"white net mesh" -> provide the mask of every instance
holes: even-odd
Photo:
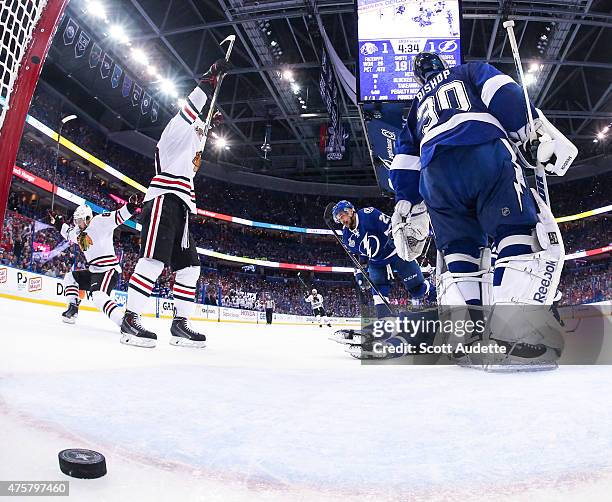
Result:
[[[24,55],[29,47],[35,27],[47,3],[47,0],[0,0],[0,130],[3,124],[12,92],[19,73],[19,69]]]

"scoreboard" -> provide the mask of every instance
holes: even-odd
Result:
[[[412,99],[421,86],[414,80],[412,62],[415,55],[421,51],[437,52],[451,67],[461,63],[460,28],[460,0],[357,0],[357,22],[359,51],[358,72],[359,102],[378,101],[396,101]]]

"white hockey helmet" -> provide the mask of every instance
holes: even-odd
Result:
[[[86,227],[90,222],[93,217],[93,213],[91,208],[84,204],[77,207],[73,215],[73,219],[75,224],[81,226],[79,222],[83,222]]]
[[[313,296],[315,294],[317,294],[317,289],[313,288],[312,291]]]

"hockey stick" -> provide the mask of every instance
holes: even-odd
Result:
[[[220,76],[212,96],[206,120],[204,124],[204,133],[200,145],[200,151],[203,156],[204,150],[207,142],[208,134],[211,128],[212,119],[215,111],[215,107],[218,96],[225,74],[224,72]],[[230,35],[220,43],[221,46],[229,41],[229,45],[225,55],[225,60],[229,61],[236,37],[236,35]]]
[[[329,203],[326,208],[324,214],[324,220],[327,226],[332,232],[335,239],[342,247],[354,265],[361,273],[372,289],[381,299],[392,314],[394,311],[390,304],[373,283],[369,277],[367,272],[363,267],[359,261],[347,248],[342,240],[337,234],[333,226],[332,211],[335,203]]]
[[[527,109],[527,116],[530,128],[530,140],[536,140],[537,138],[535,131],[534,121],[529,98],[518,47],[513,28],[515,24],[513,20],[508,20],[503,23],[503,27],[506,28],[510,44],[515,65],[520,78]],[[550,206],[550,202],[546,178],[546,174],[543,166],[536,160],[535,177],[536,189],[539,195],[548,206]]]
[[[298,272],[297,276],[302,285],[304,286],[307,292],[308,292],[309,288],[304,281],[301,276],[301,272]]]

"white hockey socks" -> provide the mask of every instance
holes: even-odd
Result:
[[[117,305],[115,301],[110,298],[107,294],[101,291],[96,291],[92,293],[92,299],[97,308],[103,312],[109,319],[119,326],[121,326],[125,311]]]
[[[129,281],[128,293],[127,310],[140,314],[147,306],[148,300],[152,293],[155,282],[161,273],[164,267],[163,263],[158,260],[147,258],[140,258],[137,263],[133,273]]]
[[[182,269],[176,272],[175,280],[173,288],[173,292],[175,311],[175,316],[188,318],[193,312],[194,303],[195,299],[197,282],[200,274],[200,266],[190,266]]]
[[[73,275],[72,272],[68,272],[65,276],[63,280],[64,290],[64,294],[69,303],[79,304],[79,288],[78,284]]]

